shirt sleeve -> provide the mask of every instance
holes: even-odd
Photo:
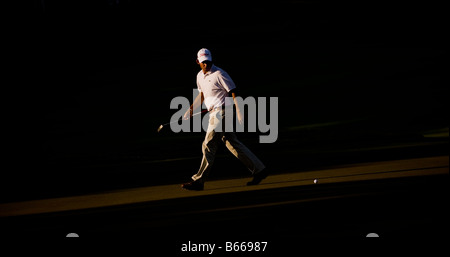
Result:
[[[197,90],[198,88],[199,92],[202,92],[199,81],[199,77],[198,79],[199,75],[197,73],[196,83],[197,85]]]
[[[224,88],[227,92],[231,91],[231,90],[236,88],[236,87],[233,81],[229,75],[225,72],[224,71],[219,74],[218,79],[219,82]]]

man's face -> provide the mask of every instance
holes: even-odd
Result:
[[[207,65],[203,63],[199,62],[198,58],[196,61],[197,65],[198,63],[200,67],[205,73],[207,70]]]

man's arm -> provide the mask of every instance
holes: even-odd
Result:
[[[194,110],[200,107],[201,107],[202,104],[204,100],[204,96],[202,92],[200,92],[200,93],[196,98],[193,103],[190,107],[186,112],[184,115],[184,119],[186,120],[192,117]]]
[[[244,122],[243,117],[240,110],[240,107],[237,100],[236,99],[237,95],[237,91],[236,89],[232,89],[230,92],[233,98],[236,108],[236,112],[239,124],[241,124],[241,126]]]

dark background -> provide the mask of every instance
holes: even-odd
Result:
[[[268,1],[230,2],[226,1],[154,3],[150,1],[106,1],[35,1],[19,10],[19,14],[9,19],[8,47],[4,49],[6,53],[6,80],[3,90],[4,103],[3,116],[5,167],[2,172],[3,202],[136,186],[182,182],[190,177],[200,165],[202,133],[155,133],[158,126],[169,121],[174,111],[169,108],[170,100],[177,96],[191,97],[198,68],[195,61],[197,51],[204,47],[211,49],[215,63],[230,74],[243,96],[279,97],[279,136],[276,144],[258,144],[258,133],[244,133],[239,136],[266,164],[280,172],[309,170],[335,164],[448,153],[447,70],[448,50],[444,35],[444,8],[435,4],[383,2],[357,3],[346,1]],[[249,175],[238,161],[222,149],[219,153],[212,178]],[[434,131],[447,131],[447,137],[434,139],[423,136]],[[401,150],[373,151],[359,151],[378,147]],[[438,143],[439,147],[421,147],[427,144]],[[185,160],[173,162],[162,161],[181,158]],[[414,147],[402,148],[405,144]]]

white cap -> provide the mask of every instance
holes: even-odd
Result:
[[[197,60],[201,63],[205,61],[212,61],[212,58],[211,53],[208,49],[204,48],[203,48],[199,50],[197,54]]]

